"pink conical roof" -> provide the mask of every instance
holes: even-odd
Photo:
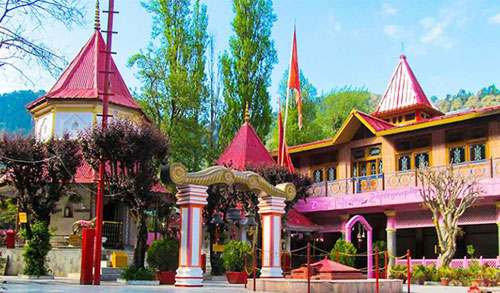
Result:
[[[406,60],[405,56],[401,55],[398,64],[390,82],[375,111],[372,115],[379,116],[389,113],[409,109],[424,108],[436,114],[441,113],[440,111],[434,108],[427,98]]]
[[[42,102],[47,99],[64,99],[68,100],[75,99],[102,99],[100,93],[104,92],[104,80],[105,74],[101,73],[105,70],[106,47],[105,42],[100,31],[96,30],[95,32],[75,58],[70,64],[47,94],[27,105],[27,109],[31,109]],[[114,72],[109,78],[111,95],[109,97],[109,102],[114,104],[136,109],[140,109],[139,105],[135,102],[121,76],[112,57],[110,71]]]
[[[227,165],[238,170],[244,170],[246,165],[275,164],[275,163],[262,142],[248,121],[246,121],[237,133],[229,145],[218,159],[217,164],[221,166]]]
[[[359,272],[360,270],[332,261],[328,259],[328,256],[324,256],[326,257],[322,260],[312,264],[310,265],[314,267],[316,266],[320,266],[319,271],[320,273],[333,272]]]

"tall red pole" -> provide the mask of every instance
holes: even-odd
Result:
[[[105,174],[104,170],[105,166],[105,162],[101,159],[99,166],[99,177],[97,198],[96,207],[96,239],[95,244],[94,267],[94,285],[100,285],[100,281],[102,250],[102,231],[104,191],[105,186],[104,179]],[[102,95],[102,128],[106,130],[108,119],[108,96],[110,95],[109,88],[109,75],[113,73],[110,71],[111,65],[111,55],[113,27],[114,4],[114,0],[109,0],[108,12],[105,11],[108,15],[106,47],[106,52],[99,52],[105,54],[105,68],[103,72],[97,72],[97,74],[104,74],[104,92],[97,94]],[[99,85],[98,90],[99,92]]]
[[[376,272],[375,270],[376,278],[376,293],[379,293],[379,270],[378,251],[378,247],[376,247],[375,250],[375,260]]]
[[[256,247],[254,244],[253,253],[253,291],[256,291]]]
[[[410,293],[411,274],[410,273],[410,251],[411,250],[407,249],[407,279],[408,293]]]
[[[310,244],[308,241],[307,246],[307,292],[310,293],[310,280],[311,276],[310,269],[311,271],[310,263],[311,265],[310,256]]]

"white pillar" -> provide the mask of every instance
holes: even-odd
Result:
[[[202,287],[203,276],[201,260],[202,236],[203,208],[207,203],[206,199],[208,195],[206,191],[208,187],[199,185],[186,185],[177,187],[178,192],[176,196],[178,204],[180,208],[181,222],[181,234],[179,260],[179,267],[176,272],[175,282],[175,286],[180,287]]]
[[[262,232],[262,261],[261,278],[282,278],[283,276],[281,266],[281,215],[285,213],[285,198],[274,196],[259,197],[258,212],[261,216]]]

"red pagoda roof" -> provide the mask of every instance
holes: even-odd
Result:
[[[318,226],[305,216],[293,208],[291,208],[286,215],[287,224],[293,231],[293,228],[302,228],[314,230],[319,227]]]
[[[391,124],[383,120],[373,116],[365,113],[358,110],[356,110],[356,113],[367,123],[373,128],[376,132],[392,128],[394,128],[395,127]]]
[[[104,80],[105,74],[99,73],[105,70],[106,47],[105,42],[100,31],[96,30],[95,32],[75,58],[70,64],[47,94],[36,100],[28,104],[26,108],[31,109],[46,100],[51,99],[63,99],[67,100],[88,99],[102,99],[102,97],[98,94],[104,92]],[[118,105],[136,109],[140,109],[139,105],[135,102],[119,72],[113,58],[111,58],[111,70],[115,74],[110,74],[109,78],[111,95],[109,97],[109,102]]]
[[[226,165],[239,170],[244,170],[246,165],[275,164],[275,162],[270,155],[262,142],[248,121],[246,121],[237,133],[229,145],[218,159],[217,165],[223,166]]]
[[[424,108],[433,113],[434,114],[442,114],[440,111],[434,108],[427,98],[411,69],[406,60],[405,56],[401,54],[399,62],[388,86],[381,100],[378,105],[376,110],[372,115],[380,116],[381,115],[398,111],[416,108]]]

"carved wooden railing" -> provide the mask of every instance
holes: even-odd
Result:
[[[417,169],[402,171],[366,176],[343,179],[332,181],[324,181],[313,184],[310,191],[312,197],[324,197],[348,194],[355,194],[364,192],[388,190],[402,188],[415,187],[419,186],[419,181],[417,175]],[[449,165],[428,167],[434,170],[451,167],[453,168],[454,172],[458,172],[463,175],[469,175],[480,179],[500,177],[500,158],[495,158],[486,160]]]

